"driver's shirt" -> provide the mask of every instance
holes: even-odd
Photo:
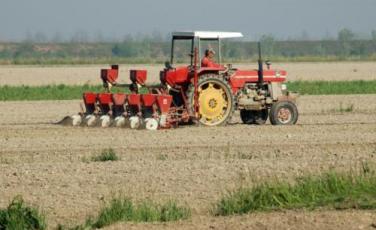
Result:
[[[201,67],[214,68],[221,68],[222,66],[216,63],[210,59],[206,57],[204,57],[201,62]]]

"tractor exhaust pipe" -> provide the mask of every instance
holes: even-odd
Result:
[[[263,86],[264,81],[263,64],[261,48],[261,42],[258,42],[258,57],[259,55],[258,62],[258,82],[259,88],[262,88]]]

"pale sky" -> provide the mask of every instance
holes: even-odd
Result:
[[[126,34],[151,33],[156,30],[165,34],[169,32],[179,30],[205,30],[238,31],[242,32],[250,39],[255,39],[262,34],[273,34],[280,38],[298,37],[302,35],[304,30],[311,38],[321,38],[330,35],[334,37],[341,28],[348,28],[357,33],[366,35],[370,34],[371,30],[376,30],[376,0],[262,0],[258,1],[248,0],[230,0],[226,1],[218,0],[118,0],[0,0],[0,40],[22,40],[29,34],[40,32],[51,38],[57,34],[69,38],[81,31],[93,37],[101,35],[106,38],[122,39]]]

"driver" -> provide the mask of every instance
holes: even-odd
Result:
[[[215,51],[212,49],[207,49],[205,52],[205,58],[204,56],[201,62],[201,67],[216,68],[221,68],[222,66],[216,63],[215,63],[214,59]]]

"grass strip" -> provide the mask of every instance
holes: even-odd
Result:
[[[282,182],[268,182],[257,185],[251,188],[241,188],[224,196],[215,206],[213,214],[219,216],[224,216],[236,214],[242,214],[259,211],[272,211],[288,209],[302,209],[300,208],[314,209],[320,207],[326,207],[338,209],[376,209],[376,177],[374,173],[351,174],[352,173],[342,174],[333,172],[329,172],[318,176],[307,176],[297,179],[294,183]]]
[[[115,198],[110,201],[108,206],[103,208],[100,212],[97,218],[93,223],[93,227],[98,228],[104,227],[120,221],[145,222],[163,222],[176,221],[182,219],[187,219],[190,215],[190,210],[187,208],[178,206],[175,202],[171,201],[161,205],[154,203],[150,201],[145,201],[140,203],[136,205],[129,199],[125,198]]]
[[[0,86],[0,101],[25,101],[48,100],[66,100],[81,99],[84,92],[103,92],[103,87],[100,85],[67,85],[61,84],[59,85],[35,86]],[[372,80],[370,81],[304,81],[288,82],[287,84],[290,91],[297,92],[303,95],[315,95],[358,94],[376,94],[376,80]],[[123,92],[128,93],[129,91],[125,89],[114,88],[114,92]]]
[[[101,209],[98,215],[94,220],[92,217],[87,218],[84,224],[71,228],[67,228],[61,225],[59,225],[57,229],[62,230],[71,230],[96,229],[111,225],[120,222],[133,222],[137,223],[144,222],[165,222],[181,220],[189,218],[191,214],[191,209],[177,205],[173,200],[163,204],[157,204],[149,200],[134,204],[129,198],[121,197],[114,197],[108,204]]]
[[[34,86],[4,86],[0,87],[0,101],[27,101],[50,100],[66,100],[81,99],[84,92],[104,92],[103,87],[99,85],[94,86],[92,85],[67,85],[62,84],[58,85]],[[121,89],[115,89],[114,92],[121,92]]]
[[[376,94],[376,80],[365,81],[363,80],[357,80],[355,81],[299,81],[289,82],[287,83],[289,91],[294,91],[298,92],[303,95],[333,95],[356,94]]]

